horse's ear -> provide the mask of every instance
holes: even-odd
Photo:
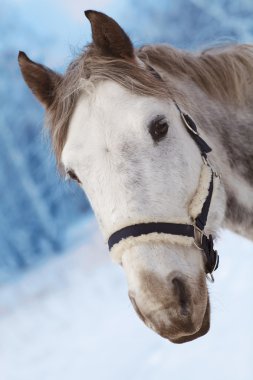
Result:
[[[93,41],[96,47],[100,49],[102,53],[113,57],[119,58],[130,59],[134,59],[134,49],[131,40],[118,23],[108,16],[100,12],[89,10],[85,11],[85,15],[89,20],[91,24]]]
[[[18,59],[19,65],[23,76],[26,83],[33,93],[42,104],[47,108],[53,103],[56,86],[61,82],[61,76],[50,69],[29,59],[27,55],[23,52],[19,52]]]

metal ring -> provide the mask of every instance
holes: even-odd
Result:
[[[184,114],[180,109],[181,116],[184,122],[184,123],[189,130],[196,135],[199,135],[198,131],[197,131],[192,128],[191,127],[185,118]]]
[[[220,180],[221,178],[221,174],[214,170],[210,162],[207,157],[206,157],[203,155],[201,155],[202,159],[204,164],[210,168],[215,177],[219,178]]]
[[[194,244],[199,250],[203,250],[202,246],[202,242],[203,236],[206,234],[202,231],[204,230],[201,230],[197,227],[195,223],[194,224]],[[197,231],[200,235],[200,239],[198,239],[197,235]],[[200,240],[200,245],[198,245],[198,241]]]
[[[217,251],[215,251],[216,255],[216,257],[215,264],[213,268],[214,268],[213,270],[214,272],[217,268],[219,261],[219,256]]]
[[[206,276],[207,280],[212,283],[216,282],[215,281],[214,277],[212,273],[207,273]]]
[[[211,168],[212,171],[212,169],[211,165],[207,157],[202,154],[201,156],[203,161],[205,165]]]
[[[195,240],[194,240],[193,244],[194,244],[196,248],[202,251],[203,251],[203,248],[198,246]]]

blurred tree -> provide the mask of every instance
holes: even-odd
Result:
[[[57,172],[54,158],[50,151],[49,138],[42,138],[41,132],[43,125],[42,108],[33,98],[23,81],[17,63],[17,54],[20,46],[40,46],[41,51],[48,51],[55,48],[55,43],[53,39],[50,46],[48,39],[33,32],[18,18],[18,8],[13,9],[8,3],[3,3],[1,11],[0,33],[1,37],[0,44],[0,105],[1,109],[0,120],[0,193],[1,197],[0,206],[0,281],[20,269],[23,269],[47,256],[60,252],[65,248],[67,243],[66,234],[68,227],[82,217],[89,206],[82,192],[73,184],[65,185]],[[15,22],[13,16],[15,12]]]

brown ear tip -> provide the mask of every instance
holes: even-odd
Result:
[[[25,52],[21,51],[19,51],[18,56],[18,61],[20,61],[24,60],[29,61],[29,59],[27,55],[26,56]]]
[[[86,17],[86,18],[90,20],[90,18],[93,16],[91,15],[99,12],[92,10],[91,10],[85,10],[84,13]]]

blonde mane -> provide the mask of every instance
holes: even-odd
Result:
[[[246,101],[249,97],[249,86],[253,79],[253,45],[234,45],[218,47],[205,50],[198,53],[192,53],[179,50],[167,45],[148,45],[138,49],[136,53],[140,60],[146,64],[142,67],[124,59],[115,59],[101,55],[94,46],[90,45],[70,64],[57,89],[54,101],[49,110],[47,121],[51,134],[53,147],[55,152],[58,164],[60,164],[60,158],[67,136],[69,121],[81,91],[89,92],[94,85],[100,81],[110,79],[120,84],[129,90],[137,94],[177,100],[183,100],[184,96],[175,85],[175,79],[193,83],[213,99],[223,103],[240,104]],[[153,75],[146,65],[154,66],[164,79],[163,82]],[[174,78],[170,82],[169,77]]]

